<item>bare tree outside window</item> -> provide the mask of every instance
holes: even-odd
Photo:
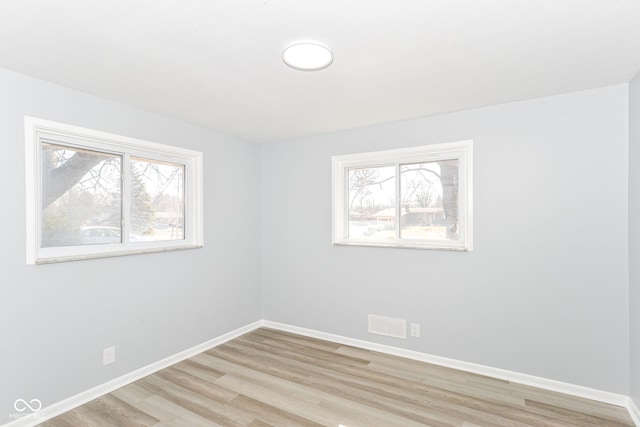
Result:
[[[457,209],[457,180],[458,160],[454,159],[442,161],[400,165],[400,237],[407,239],[421,239],[440,240],[457,237],[458,220]],[[389,238],[395,236],[396,228],[396,172],[394,166],[373,167],[349,169],[349,237],[364,237]]]
[[[333,223],[332,232],[334,245],[363,246],[376,246],[469,251],[473,249],[472,192],[472,163],[473,141],[454,142],[374,152],[332,156],[333,182]]]
[[[400,219],[401,225],[400,232],[401,238],[439,240],[457,238],[458,223],[457,200],[458,196],[457,181],[458,159],[421,163],[400,166],[401,180],[401,206]]]
[[[355,237],[386,236],[393,237],[395,228],[395,168],[391,166],[350,169],[348,171],[349,193],[349,236]]]
[[[59,145],[44,143],[42,147],[42,207],[42,247],[55,247],[115,243],[123,242],[121,231],[122,217],[122,156]],[[145,241],[178,240],[184,239],[184,165],[150,160],[141,158],[131,158],[130,165],[130,242]]]
[[[52,144],[42,143],[42,247],[54,247],[121,242],[120,231],[122,214],[121,193],[121,156]]]
[[[133,138],[32,117],[25,117],[25,148],[27,231],[26,259],[28,264],[39,264],[148,253],[201,248],[204,242],[203,223],[204,194],[203,189],[203,153],[185,148]]]

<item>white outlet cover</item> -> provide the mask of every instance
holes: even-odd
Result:
[[[108,347],[110,348],[105,348],[103,351],[103,365],[107,365],[111,364],[115,362],[115,347]]]
[[[413,337],[420,337],[421,333],[421,331],[420,324],[416,323],[411,323],[410,326],[410,335]]]

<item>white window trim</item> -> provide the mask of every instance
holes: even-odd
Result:
[[[383,151],[336,156],[332,156],[332,210],[333,220],[332,245],[365,246],[472,251],[473,247],[473,140],[463,141]],[[394,165],[398,171],[399,164],[443,160],[448,159],[459,159],[459,207],[462,232],[459,241],[444,241],[417,239],[399,239],[398,237],[382,239],[361,239],[348,237],[348,181],[346,177],[346,171],[350,168],[365,167],[388,166]]]
[[[39,264],[137,254],[199,248],[204,247],[203,218],[203,156],[201,152],[80,127],[32,117],[25,116],[26,195],[26,255],[28,264]],[[42,219],[41,196],[42,171],[41,166],[41,143],[44,139],[64,145],[74,145],[101,151],[122,153],[154,160],[174,162],[185,165],[185,225],[185,239],[172,241],[158,241],[44,248],[41,247],[41,223]],[[123,204],[130,202],[123,196]]]

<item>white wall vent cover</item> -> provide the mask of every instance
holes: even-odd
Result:
[[[406,320],[386,317],[370,314],[368,317],[368,332],[370,333],[399,338],[406,339]]]

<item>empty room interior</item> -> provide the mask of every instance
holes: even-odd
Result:
[[[9,0],[0,2],[0,144],[3,154],[1,222],[6,238],[0,245],[0,425],[12,426],[390,426],[640,426],[640,3],[636,0],[546,0],[516,3],[502,0],[298,1],[294,0],[190,1]]]

